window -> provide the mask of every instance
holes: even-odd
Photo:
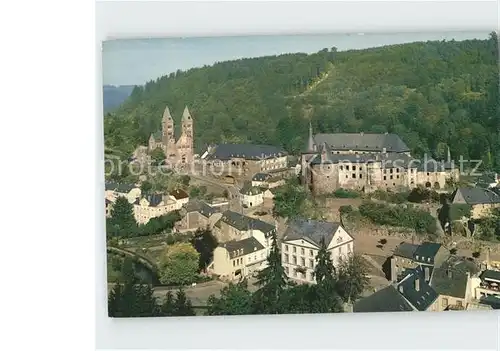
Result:
[[[349,166],[347,164],[346,168],[347,172],[349,170]]]
[[[315,260],[311,259],[309,261],[309,268],[314,268],[314,261]]]
[[[457,305],[458,307],[462,307],[462,301],[461,300],[457,300]]]
[[[236,261],[234,260],[231,262],[233,263],[233,267],[235,267],[236,263]]]
[[[391,175],[393,173],[393,169],[391,167],[390,172]]]
[[[309,254],[310,256],[314,256],[313,250],[309,250]]]
[[[340,169],[341,170],[343,170],[343,166],[341,164]]]
[[[292,261],[295,266],[297,263],[297,258],[294,254],[294,256],[292,256]]]
[[[305,255],[305,249],[303,248],[301,248],[301,255]]]
[[[352,173],[352,177],[353,179],[356,178],[356,174],[354,173]]]
[[[398,180],[400,177],[399,175],[396,176]]]
[[[399,173],[400,171],[399,167],[398,169],[397,167],[396,172]]]
[[[442,301],[442,307],[445,308],[448,306],[448,300],[447,298],[443,298]]]
[[[356,166],[353,166],[352,169],[354,172],[356,170]]]
[[[287,263],[289,262],[289,255],[288,254],[284,254],[284,262]]]
[[[296,248],[297,247],[293,246],[293,253],[296,253]]]
[[[359,175],[360,180],[362,178],[364,178],[362,176],[364,175],[360,174]]]
[[[384,174],[383,179],[384,180],[386,180],[386,176]]]
[[[359,171],[362,171],[363,167],[362,169],[362,166],[359,166]]]
[[[392,180],[393,179],[393,175],[390,175],[390,179]]]
[[[285,250],[287,253],[289,249],[288,245],[285,245]]]
[[[301,266],[305,267],[305,258],[302,257],[301,260]]]

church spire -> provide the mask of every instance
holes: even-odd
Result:
[[[188,119],[188,120],[193,118],[191,116],[189,110],[187,106],[185,106],[185,108],[183,112],[182,119],[184,120]]]
[[[314,140],[313,136],[312,125],[310,121],[309,124],[309,136],[308,140],[307,149],[306,151],[311,152],[317,151],[314,149],[316,149]]]
[[[164,120],[168,119],[171,120],[172,118],[171,113],[170,115],[170,111],[167,105],[166,107],[163,114],[163,118]]]

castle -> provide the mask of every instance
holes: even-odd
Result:
[[[162,131],[158,133],[153,134],[150,136],[148,149],[150,152],[157,148],[161,148],[164,152],[166,157],[166,161],[173,163],[181,162],[182,163],[191,163],[194,157],[194,147],[193,120],[187,106],[184,109],[181,121],[181,134],[178,140],[175,139],[174,125],[174,121],[167,106],[164,111],[162,121]]]
[[[393,190],[399,188],[414,188],[419,185],[429,188],[444,188],[447,179],[458,180],[458,169],[454,166],[449,153],[447,162],[439,162],[432,159],[419,160],[412,157],[409,148],[397,134],[347,133],[319,134],[314,135],[310,125],[308,142],[301,156],[302,180],[315,194],[328,194],[340,188],[371,192],[378,189]]]

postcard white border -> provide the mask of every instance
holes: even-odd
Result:
[[[257,349],[261,348],[310,349],[324,348],[333,349],[492,349],[498,348],[498,314],[494,312],[441,313],[437,314],[428,313],[396,314],[356,314],[330,315],[221,317],[114,320],[107,317],[105,301],[104,234],[99,229],[96,235],[96,323],[97,349],[161,349],[166,348]],[[100,56],[100,40],[112,38],[173,36],[210,36],[247,34],[292,34],[337,32],[452,31],[490,31],[498,29],[498,10],[496,1],[382,2],[248,2],[125,2],[112,1],[96,3],[96,57],[98,69],[96,87],[97,95],[97,153],[102,156],[102,130]],[[97,227],[103,229],[103,177],[97,177],[96,184]],[[98,164],[97,175],[103,167]]]

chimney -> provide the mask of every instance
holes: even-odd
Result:
[[[404,290],[402,285],[400,285],[399,288],[399,292],[402,293],[404,292]]]
[[[429,282],[430,279],[429,274],[429,267],[425,267],[424,270],[424,274],[425,278],[424,278],[426,282]]]
[[[360,135],[363,136],[364,136],[364,132],[360,132]]]
[[[417,292],[421,289],[418,288],[420,288],[419,283],[420,282],[418,278],[415,280],[415,289]]]
[[[452,277],[452,271],[449,269],[447,269],[446,273],[447,271],[447,277],[451,279]]]

